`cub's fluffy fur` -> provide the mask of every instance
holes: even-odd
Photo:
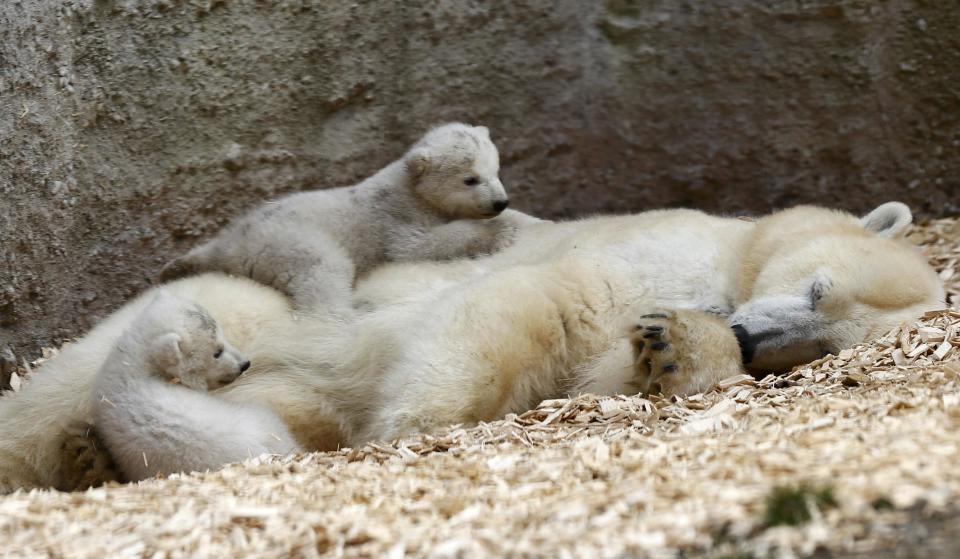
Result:
[[[206,271],[218,271],[249,277],[290,295],[296,308],[316,310],[318,306],[334,311],[348,309],[354,278],[387,261],[438,260],[489,253],[510,242],[519,225],[540,220],[511,211],[501,215],[509,200],[498,177],[499,155],[486,127],[451,123],[432,129],[402,157],[358,185],[296,194],[267,203],[233,223],[213,239],[167,265],[160,275],[165,280]]]
[[[219,325],[201,306],[174,296],[163,290],[139,315],[122,335],[102,366],[93,387],[93,408],[95,425],[125,477],[132,481],[183,471],[203,471],[265,453],[287,453],[299,449],[279,417],[264,407],[228,402],[204,393],[235,381],[251,363],[226,341]]]

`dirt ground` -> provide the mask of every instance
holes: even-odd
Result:
[[[799,367],[787,376],[758,379],[745,375],[728,379],[708,393],[675,400],[590,396],[543,402],[537,409],[474,427],[453,426],[441,433],[334,452],[255,460],[211,473],[174,476],[133,485],[114,484],[77,493],[36,490],[0,498],[0,535],[4,553],[17,556],[96,557],[300,556],[385,557],[800,557],[956,557],[960,532],[960,469],[960,311],[954,306],[902,325],[882,338]],[[940,271],[955,306],[960,301],[960,220],[944,219],[917,227],[911,235]]]

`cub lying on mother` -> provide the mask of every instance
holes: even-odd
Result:
[[[558,223],[535,223],[521,229],[514,243],[497,254],[475,260],[383,266],[357,284],[356,297],[365,309],[350,323],[318,313],[296,319],[287,300],[276,291],[248,280],[209,273],[166,285],[174,295],[199,302],[220,323],[227,339],[253,361],[250,371],[217,394],[228,400],[261,404],[274,409],[303,448],[314,451],[432,430],[444,425],[489,420],[531,408],[541,400],[584,392],[608,394],[658,390],[679,394],[697,392],[741,370],[741,351],[757,366],[784,368],[869,339],[944,303],[944,293],[938,277],[914,247],[898,238],[912,220],[908,208],[889,202],[860,219],[842,212],[804,206],[780,212],[753,223],[681,209]],[[71,427],[90,421],[89,393],[92,379],[116,338],[154,295],[147,291],[42,367],[23,390],[0,401],[0,488],[68,485],[78,474],[60,451]]]
[[[517,228],[536,219],[508,209],[508,198],[499,177],[499,156],[486,127],[451,123],[430,129],[407,153],[358,185],[299,193],[270,201],[233,222],[213,238],[170,263],[160,273],[164,281],[203,272],[221,272],[247,277],[288,294],[297,310],[338,312],[348,318],[352,313],[350,298],[355,278],[384,263],[450,259],[491,253],[510,243]]]
[[[224,401],[206,394],[207,390],[221,387],[237,379],[251,364],[225,340],[221,328],[204,308],[162,291],[133,321],[120,337],[100,371],[91,395],[96,428],[126,479],[132,481],[183,471],[214,469],[225,464],[264,454],[285,454],[300,451],[278,416],[263,407]]]

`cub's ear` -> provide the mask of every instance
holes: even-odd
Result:
[[[431,160],[429,152],[423,148],[419,148],[413,150],[406,155],[404,162],[405,168],[410,176],[415,179],[424,175],[430,167]]]
[[[490,134],[488,128],[484,126],[475,126],[474,128],[479,135],[488,139],[490,138]]]
[[[899,202],[889,202],[879,206],[861,219],[861,223],[864,228],[884,238],[893,238],[903,236],[912,222],[912,215],[908,206]]]
[[[178,376],[181,370],[182,360],[183,359],[180,345],[181,337],[177,334],[172,332],[163,335],[153,340],[148,349],[149,360],[155,369],[169,379],[171,379]]]

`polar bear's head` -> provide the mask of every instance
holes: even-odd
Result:
[[[811,207],[800,207],[774,214],[759,221],[741,259],[738,299],[730,323],[738,337],[746,365],[754,370],[777,371],[812,360],[882,335],[905,321],[915,320],[926,311],[945,307],[945,294],[938,276],[916,248],[901,238],[912,221],[910,210],[903,203],[891,202],[882,205],[860,219],[846,213]]]
[[[221,387],[237,379],[251,364],[240,352],[225,340],[223,332],[216,320],[202,307],[195,303],[175,296],[162,288],[157,296],[143,311],[130,330],[137,338],[137,343],[145,348],[147,361],[152,368],[152,373],[167,379],[174,380],[194,390],[204,391]]]
[[[405,167],[416,195],[436,212],[450,219],[481,219],[495,217],[508,206],[509,201],[503,185],[499,179],[499,155],[486,127],[449,123],[432,129],[411,148],[404,158]]]

